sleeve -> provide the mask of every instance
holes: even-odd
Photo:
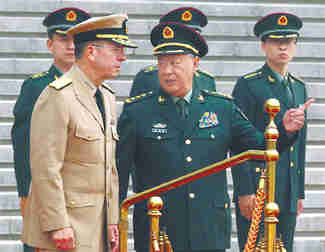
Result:
[[[32,178],[32,190],[35,195],[36,203],[39,208],[41,230],[45,232],[63,228],[70,227],[69,218],[67,212],[63,187],[63,180],[62,175],[64,160],[68,138],[69,118],[70,116],[68,103],[59,91],[57,91],[52,88],[46,88],[37,101],[34,110],[32,114],[30,143],[31,153],[30,157]]]
[[[14,122],[13,126],[11,130],[11,135],[13,147],[14,161],[14,165],[15,173],[17,184],[17,188],[19,197],[27,197],[29,193],[29,189],[31,181],[30,162],[30,125],[31,117],[34,105],[39,95],[40,91],[35,88],[36,85],[33,84],[31,79],[27,79],[23,84],[18,98],[14,107]]]
[[[255,180],[255,170],[253,166],[257,162],[247,161],[235,166],[231,169],[234,187],[234,199],[236,200],[238,196],[246,195],[255,194],[255,187],[256,189]],[[256,105],[254,101],[250,96],[248,92],[247,88],[243,79],[239,79],[236,84],[233,90],[232,95],[234,99],[236,105],[241,108],[249,120],[253,121],[254,116],[256,112],[255,111]],[[235,154],[231,151],[231,155]]]
[[[128,105],[124,105],[124,108],[118,122],[118,132],[120,136],[120,139],[117,144],[117,167],[119,175],[120,199],[120,204],[127,196],[129,181],[129,177],[132,173],[132,169],[135,169],[135,162],[134,156],[135,158],[136,144],[136,122],[132,121],[128,111]]]
[[[299,157],[298,164],[299,179],[298,184],[298,190],[299,195],[297,196],[301,199],[305,199],[305,172],[306,148],[307,132],[308,126],[307,119],[304,126],[301,131],[300,129],[298,140],[299,138],[299,147],[298,154],[299,152],[298,159]],[[305,90],[305,102],[307,101],[307,97],[308,97],[306,89]],[[304,118],[307,118],[307,113],[306,111],[306,117]]]

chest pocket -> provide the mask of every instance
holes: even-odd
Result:
[[[79,126],[77,126],[75,134],[76,138],[87,141],[96,141],[100,139],[101,137],[99,132],[93,129],[85,127]]]
[[[218,140],[219,142],[220,140],[220,138],[225,138],[226,134],[226,133],[223,126],[220,123],[216,125],[211,127],[201,128],[198,127],[195,134],[194,136],[193,134],[193,138],[198,139],[214,141]]]

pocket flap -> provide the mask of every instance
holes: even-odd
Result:
[[[90,199],[89,194],[85,193],[71,192],[65,192],[66,207],[71,208],[83,207],[90,206],[94,206],[95,204]]]

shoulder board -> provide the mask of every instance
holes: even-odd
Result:
[[[136,96],[130,97],[124,100],[124,102],[130,104],[130,103],[134,103],[142,100],[145,98],[151,97],[153,93],[153,91],[149,91],[151,92],[143,93],[141,94]]]
[[[210,73],[207,71],[199,69],[197,69],[197,72],[201,73],[208,76],[209,77],[214,79],[214,76]]]
[[[247,74],[242,77],[245,79],[249,79],[258,78],[262,76],[262,72],[261,71],[259,72],[255,72]]]
[[[102,86],[103,87],[110,91],[112,94],[115,94],[115,91],[109,86],[107,85],[109,84],[103,83]]]
[[[299,77],[295,76],[291,73],[289,73],[290,77],[291,77],[296,80],[301,84],[305,85],[304,81]]]
[[[54,81],[49,84],[49,86],[54,88],[58,90],[62,89],[67,86],[71,84],[72,82],[72,80],[70,78],[63,76]]]
[[[145,72],[151,72],[158,69],[157,66],[158,65],[152,65],[147,67],[146,67],[143,69],[141,69]]]
[[[47,70],[46,72],[42,72],[34,74],[31,76],[31,79],[39,78],[44,76],[48,74]]]
[[[207,90],[202,90],[207,94],[213,96],[221,97],[229,100],[233,100],[233,97],[230,95],[219,92]]]

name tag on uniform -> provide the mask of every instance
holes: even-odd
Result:
[[[205,128],[214,127],[219,124],[218,117],[216,112],[204,112],[202,116],[199,121],[199,128]]]

